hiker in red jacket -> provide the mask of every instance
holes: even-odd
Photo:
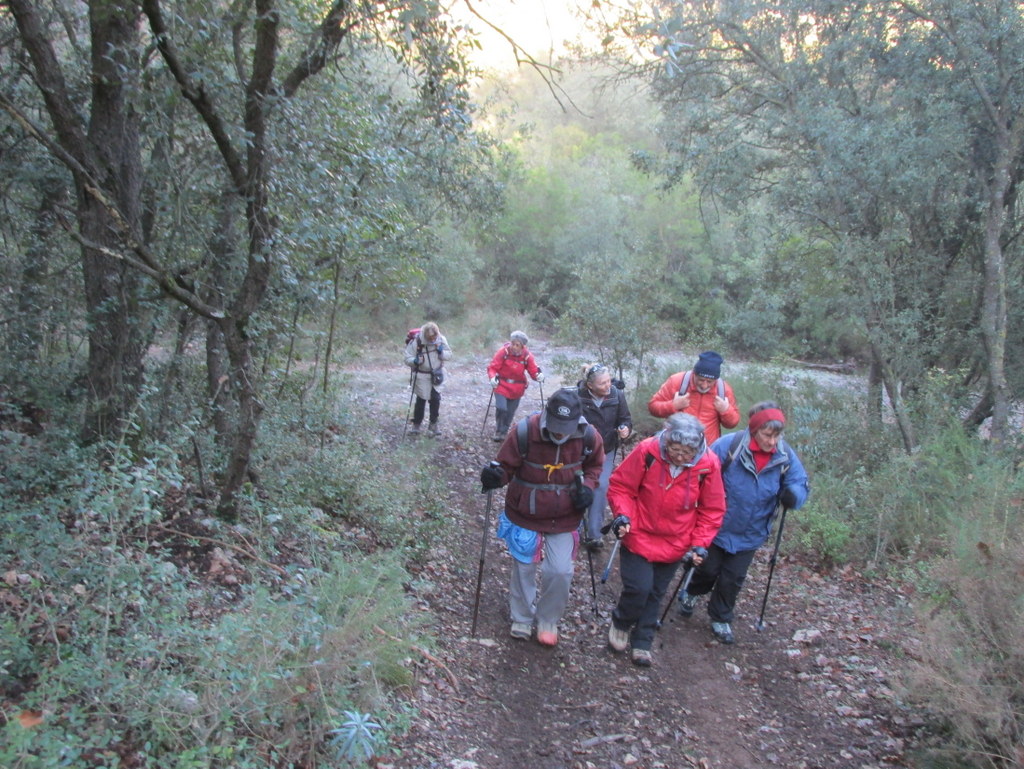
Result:
[[[718,457],[708,449],[701,423],[691,414],[674,414],[666,420],[663,431],[640,442],[612,474],[607,498],[616,516],[612,524],[622,536],[619,564],[622,588],[609,631],[608,643],[613,650],[622,652],[631,644],[633,664],[651,666],[651,648],[659,616],[659,607],[670,583],[684,557],[695,565],[700,563],[702,553],[711,545],[725,515],[725,499]]]
[[[527,348],[529,340],[524,332],[517,330],[511,333],[510,338],[494,355],[487,369],[487,376],[494,391],[496,428],[493,440],[499,442],[505,438],[520,402],[528,386],[527,374],[540,384],[544,381],[544,374],[538,366],[533,355]]]
[[[682,412],[694,415],[704,426],[706,439],[709,445],[721,436],[722,427],[731,429],[739,424],[740,414],[731,386],[721,378],[722,356],[714,351],[706,351],[701,353],[692,371],[680,372],[670,377],[649,400],[648,409],[652,416],[667,418],[673,413]]]

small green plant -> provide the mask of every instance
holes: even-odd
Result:
[[[330,731],[333,736],[330,742],[331,748],[335,750],[337,758],[356,766],[363,760],[371,759],[375,754],[382,726],[372,720],[372,714],[349,710],[345,710],[343,714],[346,719],[341,726]]]

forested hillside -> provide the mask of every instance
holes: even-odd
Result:
[[[659,383],[707,349],[721,350],[742,411],[763,398],[777,399],[791,416],[785,433],[809,466],[813,495],[786,545],[816,575],[862,574],[907,597],[914,651],[896,656],[894,701],[918,713],[928,737],[898,760],[917,767],[1010,767],[1024,764],[1024,600],[1017,589],[1024,558],[1021,536],[1024,265],[1016,193],[1024,168],[1024,12],[1009,0],[858,3],[646,0],[637,4],[579,3],[579,45],[553,59],[508,32],[492,38],[497,3],[371,2],[120,0],[6,0],[0,4],[0,185],[3,289],[0,301],[0,766],[358,766],[378,762],[423,724],[414,657],[427,659],[440,626],[414,612],[424,563],[466,490],[449,476],[474,473],[493,448],[464,427],[437,442],[403,440],[412,400],[364,380],[365,362],[388,354],[402,383],[405,331],[434,319],[462,357],[490,355],[517,327],[553,345],[544,368],[569,385],[586,362],[603,361],[625,382],[640,432],[658,430],[645,404]],[[481,69],[480,39],[504,49],[507,68]],[[804,378],[808,365],[842,372],[839,387]],[[458,408],[483,412],[489,391],[481,370],[479,403],[468,395]]]

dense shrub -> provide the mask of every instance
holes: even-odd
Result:
[[[1002,542],[978,540],[975,546],[932,562],[926,597],[920,606],[922,651],[913,664],[907,679],[910,695],[939,718],[947,729],[943,747],[932,751],[940,764],[991,769],[1009,769],[1024,764],[1024,665],[1024,598],[1019,587],[1024,569],[1024,546],[1019,537],[1019,502],[1006,528],[1015,532],[1013,537]]]
[[[32,438],[4,435],[0,443],[0,634],[0,687],[5,705],[0,726],[0,766],[89,768],[122,764],[145,767],[309,765],[340,758],[355,765],[386,750],[387,736],[408,718],[390,694],[410,683],[409,654],[416,630],[403,585],[413,581],[403,566],[415,558],[441,507],[434,480],[414,457],[391,451],[363,427],[367,419],[311,399],[275,402],[268,412],[264,443],[256,465],[261,485],[247,489],[241,523],[231,526],[202,510],[205,500],[196,497],[191,437],[183,433],[131,453],[103,446],[111,461],[99,462],[97,449],[83,451],[55,432]],[[216,565],[227,564],[229,572],[215,577]]]

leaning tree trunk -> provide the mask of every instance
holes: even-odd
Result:
[[[887,394],[903,441],[904,448],[907,453],[913,452],[917,446],[916,433],[900,391],[899,384],[891,367],[883,355],[879,343],[872,338],[870,342],[873,358],[878,366],[878,371]]]

